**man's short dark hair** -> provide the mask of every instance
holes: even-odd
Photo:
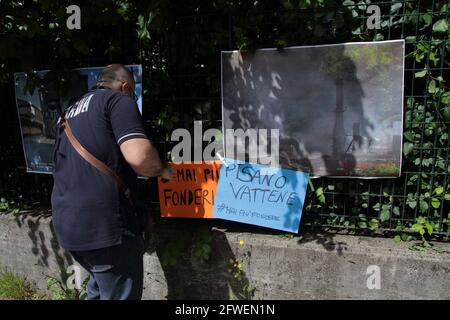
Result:
[[[133,74],[128,68],[121,64],[112,64],[107,66],[106,66],[101,72],[97,79],[97,84],[104,82],[118,81],[122,81],[133,82],[134,80]]]

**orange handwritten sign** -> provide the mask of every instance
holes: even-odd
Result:
[[[173,173],[172,180],[164,184],[159,176],[158,180],[159,198],[160,202],[161,216],[166,217],[199,218],[212,218],[214,202],[217,188],[220,169],[220,161],[213,161],[215,162],[196,164],[172,164]]]

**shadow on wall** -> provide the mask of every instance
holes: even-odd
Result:
[[[232,265],[239,263],[223,231],[211,228],[211,222],[203,220],[175,219],[170,221],[162,220],[155,225],[153,232],[151,245],[147,253],[151,254],[155,251],[161,264],[167,284],[167,299],[251,299],[253,294],[249,286],[249,282],[244,270]],[[57,277],[64,285],[71,274],[66,272],[67,267],[75,263],[71,255],[60,248],[50,223],[51,238],[47,238],[49,233],[42,229],[48,227],[47,221],[51,216],[50,210],[20,214],[14,218],[18,228],[26,228],[28,236],[32,243],[31,253],[36,258],[33,264],[41,268],[43,278],[55,277],[55,271],[59,273]],[[150,297],[159,299],[163,297]]]
[[[185,210],[195,210],[196,219],[184,218],[161,218],[159,206],[152,207],[150,215],[154,223],[151,232],[151,242],[147,254],[156,253],[163,271],[165,280],[167,284],[167,299],[219,299],[223,300],[234,299],[246,299],[251,298],[252,294],[243,266],[237,258],[223,231],[213,228],[215,221],[211,219],[201,218],[208,216],[211,209],[211,203],[205,201],[194,206],[186,206]],[[145,184],[139,184],[139,191],[140,199],[144,204],[147,199],[142,195],[147,194],[154,195],[156,201],[158,197],[158,188],[151,191],[145,191]],[[209,177],[207,182],[202,182],[202,190],[213,190],[215,184]],[[204,174],[203,169],[195,171],[198,177]]]
[[[25,226],[28,228],[28,236],[32,242],[32,246],[31,253],[37,258],[35,265],[46,268],[51,274],[53,266],[52,260],[55,260],[59,273],[59,279],[65,284],[69,275],[66,271],[68,266],[72,265],[74,261],[71,255],[60,248],[58,243],[51,222],[49,226],[51,234],[51,238],[47,239],[45,235],[47,234],[42,229],[43,227],[47,227],[47,224],[41,225],[41,219],[48,219],[51,217],[51,210],[43,210],[30,213],[26,212],[15,217],[15,221],[18,227],[21,228]],[[54,275],[43,273],[43,277],[51,277]]]
[[[326,233],[312,233],[308,234],[304,234],[298,241],[299,245],[309,242],[313,242],[322,245],[325,250],[329,251],[336,251],[339,256],[342,256],[347,249],[347,243],[343,242],[336,242],[334,239],[335,235]]]
[[[231,228],[235,231],[248,231],[248,226],[227,221],[222,221],[194,219],[164,219],[157,218],[154,226],[151,245],[147,253],[156,253],[161,265],[167,285],[167,299],[171,300],[184,299],[252,299],[254,292],[247,276],[244,256],[251,257],[251,251],[244,247],[240,248],[239,244],[231,245],[222,229]],[[47,222],[40,223],[52,216],[47,212],[24,213],[14,218],[19,228],[26,228],[33,245],[31,251],[36,260],[35,264],[47,270],[51,273],[55,267],[54,260],[59,270],[59,277],[62,283],[66,283],[68,275],[66,271],[68,266],[74,263],[71,255],[61,250],[51,227],[51,238],[46,238],[46,233],[41,229],[48,226]],[[333,234],[303,234],[297,243],[314,242],[320,244],[328,251],[335,251],[339,255],[345,254],[346,242],[335,242]],[[280,233],[264,228],[255,228],[251,232],[271,235]],[[44,273],[44,277],[54,275]],[[162,298],[158,296],[149,298]],[[239,251],[233,250],[237,247]],[[150,272],[155,270],[146,270]]]

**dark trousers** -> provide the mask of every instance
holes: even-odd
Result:
[[[87,287],[87,292],[88,300],[140,300],[142,296],[143,286],[143,264],[144,244],[142,238],[138,236],[123,235],[122,238],[122,244],[115,246],[89,251],[81,251],[71,252],[75,260],[90,273],[90,278]]]

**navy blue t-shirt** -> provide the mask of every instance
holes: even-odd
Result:
[[[64,249],[72,251],[83,251],[103,248],[120,244],[123,231],[129,230],[135,233],[138,229],[138,220],[122,191],[114,180],[94,167],[79,155],[70,143],[61,127],[57,126],[57,131],[54,154],[54,184],[51,198],[53,217],[53,225],[59,243]],[[92,90],[66,110],[66,117],[75,136],[82,146],[98,159],[104,163],[124,180],[134,196],[137,191],[137,176],[125,160],[120,150],[120,145],[129,139],[146,137],[140,114],[136,103],[128,95],[106,88]]]

